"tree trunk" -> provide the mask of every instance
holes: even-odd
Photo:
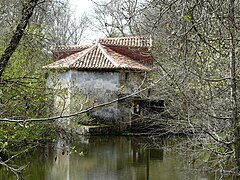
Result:
[[[1,56],[0,61],[0,78],[1,78],[3,73],[6,68],[9,61],[12,55],[15,51],[17,48],[26,28],[29,21],[37,4],[39,0],[26,0],[26,1],[23,6],[22,12],[22,16],[11,39],[11,40],[9,43]]]
[[[234,142],[235,158],[237,166],[237,171],[240,172],[240,132],[238,114],[237,94],[237,87],[236,68],[237,59],[236,54],[236,32],[235,27],[236,29],[235,23],[234,4],[235,0],[230,0],[229,9],[229,17],[230,37],[230,53],[231,73],[231,90],[232,110],[232,121],[234,132]]]

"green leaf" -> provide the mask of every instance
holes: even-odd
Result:
[[[190,22],[191,18],[189,15],[185,15],[184,18],[187,22]]]

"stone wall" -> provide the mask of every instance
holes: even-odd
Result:
[[[61,73],[51,73],[48,79],[47,86],[52,89],[54,95],[53,99],[54,103],[54,107],[53,108],[54,112],[57,113],[63,112],[64,114],[69,113],[70,113],[69,109],[70,105],[70,94],[69,87],[71,87],[70,81],[71,77],[71,73],[69,72],[63,72]],[[63,110],[64,109],[66,110]]]
[[[112,99],[112,97],[116,97],[116,93],[120,92],[119,91],[119,73],[117,72],[111,72],[91,71],[70,71],[71,73],[71,84],[73,89],[76,88],[82,92],[84,94],[88,94],[92,96],[96,96],[96,98],[102,101],[107,101]]]
[[[118,98],[118,95],[120,91],[119,82],[119,72],[115,72],[93,71],[71,71],[71,88],[72,94],[75,92],[80,93],[88,97],[89,98],[88,102],[85,106],[91,106],[94,104],[98,104],[111,101]],[[93,116],[105,122],[114,123],[116,123],[119,118],[120,113],[118,108],[118,104],[114,102],[114,104],[109,105],[102,108],[95,109],[91,114]],[[72,106],[76,106],[76,103],[72,103],[71,107]],[[75,98],[72,98],[71,102],[73,102]]]
[[[137,72],[133,72],[123,71],[121,72],[120,73],[120,81],[119,81],[121,89],[121,93],[124,94],[131,94],[139,90],[145,75],[145,73]]]
[[[61,98],[57,94],[54,99],[55,101],[54,109],[59,113],[62,111],[64,104],[64,112],[65,114],[74,112],[79,111],[82,103],[84,103],[87,98],[87,102],[84,106],[84,108],[95,105],[110,101],[118,98],[120,94],[130,94],[137,91],[142,82],[144,75],[138,72],[128,72],[124,71],[120,72],[93,71],[82,71],[70,70],[54,75],[50,76],[48,86],[53,87],[59,92],[60,91]],[[128,121],[130,124],[131,112],[131,98],[125,100],[122,104],[118,102],[96,109],[89,114],[102,122],[109,124],[117,124],[128,125]]]
[[[67,71],[49,75],[48,86],[54,88],[56,92],[54,99],[54,109],[55,113],[61,113],[66,114],[75,112],[79,110],[81,104],[88,98],[88,102],[85,104],[84,108],[98,104],[110,101],[118,98],[118,94],[120,93],[119,80],[119,72],[90,71],[80,71],[71,70]],[[103,108],[99,108],[94,110],[91,115],[108,122],[115,123],[119,118],[120,113],[118,109],[118,103],[114,103]]]

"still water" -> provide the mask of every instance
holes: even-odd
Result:
[[[24,178],[30,180],[199,180],[216,179],[205,173],[194,170],[189,162],[187,157],[176,152],[169,151],[167,147],[171,147],[176,141],[172,141],[168,139],[161,139],[154,141],[145,138],[123,137],[83,137],[82,138],[70,143],[62,138],[58,140],[55,145],[50,145],[43,148],[39,148],[17,160],[17,164],[21,165],[28,164],[23,174]],[[0,169],[0,179],[16,179],[9,173],[3,169]]]

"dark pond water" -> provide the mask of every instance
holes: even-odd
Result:
[[[81,138],[70,145],[65,139],[58,140],[56,144],[43,148],[39,148],[17,160],[17,164],[21,165],[28,164],[28,165],[23,175],[27,180],[198,180],[217,179],[205,173],[194,170],[187,158],[179,153],[170,151],[167,147],[168,147],[177,142],[170,139],[161,139],[154,142],[144,138],[114,137],[91,137],[89,138]],[[16,179],[9,172],[2,168],[0,171],[0,179]]]

